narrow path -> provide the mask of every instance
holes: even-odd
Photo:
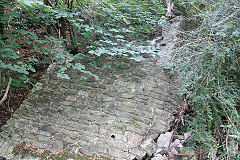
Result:
[[[13,116],[2,129],[3,131],[0,136],[0,155],[9,159],[43,159],[48,157],[52,154],[65,153],[65,152],[77,155],[83,154],[92,157],[108,157],[112,159],[127,160],[142,157],[155,151],[156,145],[154,141],[160,133],[166,132],[170,128],[170,123],[173,119],[171,113],[179,103],[175,88],[165,74],[161,64],[153,62],[144,62],[138,63],[131,61],[121,63],[124,69],[116,67],[109,69],[95,68],[92,72],[100,75],[100,80],[96,80],[89,78],[86,84],[81,84],[78,80],[80,73],[73,71],[68,71],[72,78],[71,80],[58,79],[55,74],[54,64],[37,84],[32,92]]]

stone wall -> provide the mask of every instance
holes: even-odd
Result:
[[[0,135],[0,156],[10,159],[39,159],[44,154],[45,158],[53,154],[64,152],[68,152],[72,154],[83,154],[92,157],[108,157],[111,159],[127,160],[136,158],[140,159],[147,154],[150,155],[158,148],[155,141],[160,134],[166,132],[170,127],[170,123],[173,119],[172,113],[180,103],[176,93],[175,85],[166,77],[161,64],[153,61],[139,63],[131,61],[127,61],[123,62],[118,60],[121,65],[120,67],[115,66],[110,69],[104,69],[100,66],[90,70],[101,78],[97,80],[90,77],[84,85],[78,80],[81,73],[72,69],[67,72],[73,77],[69,80],[60,79],[56,77],[56,70],[53,64],[48,71],[37,84],[26,100],[2,129],[3,131]],[[106,59],[99,62],[106,61],[114,61],[110,59]],[[31,152],[22,152],[26,148]],[[24,149],[16,148],[20,146]]]

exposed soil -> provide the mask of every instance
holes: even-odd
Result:
[[[2,131],[1,128],[13,115],[13,114],[20,106],[27,97],[33,87],[34,83],[32,81],[31,84],[27,84],[23,87],[11,87],[7,98],[1,106],[0,104],[0,132]],[[41,47],[49,45],[47,43],[43,44],[34,43],[34,42],[30,44],[23,43],[20,41],[17,42],[20,44],[20,48],[15,48],[22,54],[18,55],[20,56],[19,60],[25,63],[27,63],[27,61],[28,57],[32,56],[36,56],[42,58],[47,58],[47,56],[35,51],[33,46]],[[36,72],[30,72],[29,77],[29,78],[37,80],[39,80],[41,77],[46,71],[49,65],[48,63],[42,63],[35,66],[34,65]],[[42,36],[46,34],[46,31],[42,29],[36,29],[36,34],[40,37],[44,37]],[[0,99],[2,98],[5,91],[5,87],[0,87]]]
[[[10,90],[8,94],[8,98],[5,101],[0,107],[0,128],[12,117],[13,114],[20,106],[27,97],[33,87],[33,86],[29,84],[23,87],[15,87]],[[32,78],[36,78],[34,79],[39,80],[41,77],[46,71],[49,65],[47,64],[43,65],[41,65],[36,67],[36,71],[35,73],[30,75],[31,77]],[[2,130],[0,129],[0,133]],[[2,98],[2,95],[1,96]]]
[[[27,96],[30,92],[36,82],[35,80],[35,83],[31,81],[31,84],[26,84],[26,86],[22,87],[11,87],[10,92],[9,90],[8,96],[4,103],[0,106],[0,132],[2,131],[1,128],[13,115],[13,114],[20,106],[27,97]],[[33,79],[38,81],[41,77],[46,71],[50,63],[46,62],[42,62],[40,61],[44,59],[51,55],[45,55],[40,52],[38,52],[34,51],[34,46],[39,48],[43,47],[47,47],[50,45],[47,43],[39,43],[33,42],[30,44],[22,43],[21,40],[17,40],[20,46],[19,48],[15,48],[22,54],[18,55],[20,56],[19,60],[25,63],[27,63],[27,61],[28,57],[35,56],[39,58],[39,62],[41,62],[40,64],[36,64],[34,67],[36,71],[37,72],[30,72],[29,78]],[[44,35],[48,35],[45,29],[43,28],[37,28],[29,30],[30,32],[34,32],[40,39],[44,39]],[[1,99],[4,93],[5,89],[4,87],[0,86],[0,99]],[[58,32],[57,34],[54,30],[51,34],[55,37],[58,37]],[[54,46],[53,50],[57,48],[57,46],[53,44],[55,43],[49,42]],[[27,36],[23,38],[25,39],[29,38]],[[67,38],[69,38],[69,35],[67,35]],[[1,160],[1,156],[0,159]]]

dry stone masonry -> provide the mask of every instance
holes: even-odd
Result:
[[[115,66],[110,69],[104,69],[100,66],[92,69],[91,71],[100,76],[99,81],[89,76],[85,84],[80,83],[79,78],[81,73],[75,70],[69,70],[68,73],[72,78],[69,80],[60,79],[56,77],[56,69],[54,65],[51,65],[47,72],[37,84],[26,100],[2,129],[4,131],[0,133],[0,155],[9,159],[42,159],[46,158],[52,154],[67,152],[77,155],[81,154],[96,158],[108,157],[112,159],[124,160],[141,159],[147,155],[153,155],[156,151],[158,147],[157,143],[159,135],[168,131],[170,127],[170,123],[173,119],[172,113],[179,103],[175,87],[166,76],[160,63],[153,61],[139,63],[131,61],[120,62],[121,66]],[[105,59],[100,62],[110,61],[111,59]],[[31,152],[24,152],[26,150]]]

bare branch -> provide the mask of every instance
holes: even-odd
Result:
[[[52,3],[48,0],[44,0],[44,4],[48,6],[53,7]]]
[[[172,11],[174,6],[174,2],[173,4],[172,0],[166,0],[167,6],[167,12],[166,16],[168,17],[172,17],[173,15]]]
[[[5,93],[0,102],[0,106],[7,98],[7,94],[8,96],[9,89],[11,85],[12,80],[10,76],[9,81],[7,87],[5,91]]]

